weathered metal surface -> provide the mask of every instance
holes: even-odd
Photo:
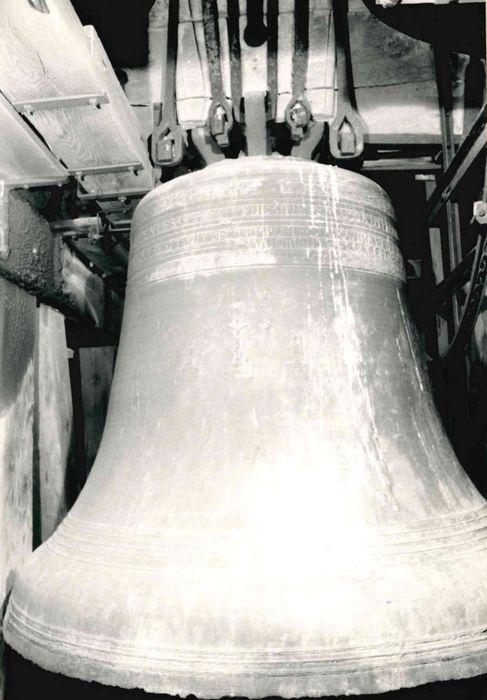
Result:
[[[5,638],[13,648],[42,667],[79,678],[183,696],[295,697],[379,692],[436,680],[471,676],[487,670],[487,506],[454,457],[434,407],[416,333],[408,313],[404,290],[404,273],[390,202],[377,184],[351,172],[299,160],[261,157],[224,161],[159,187],[143,200],[135,214],[125,318],[104,438],[84,491],[60,528],[35,554],[15,585],[5,623]]]

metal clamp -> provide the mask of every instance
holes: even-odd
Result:
[[[91,106],[94,108],[100,108],[102,104],[108,103],[110,98],[104,93],[96,93],[94,94],[88,94],[68,96],[57,96],[12,103],[13,107],[19,112],[28,115],[30,115],[37,111],[43,111],[55,109],[78,107],[79,106]]]
[[[229,134],[233,126],[233,115],[232,110],[226,98],[224,90],[221,67],[220,44],[218,17],[218,6],[216,0],[203,0],[203,24],[209,71],[212,99],[208,117],[208,121],[210,133],[216,140],[219,146],[226,148],[229,144]]]
[[[312,160],[323,138],[325,128],[325,124],[322,122],[312,122],[301,140],[292,147],[291,152],[292,156],[308,160]]]
[[[484,200],[474,202],[473,207],[473,217],[480,225],[487,224],[487,204]]]
[[[105,192],[101,191],[89,192],[82,192],[78,185],[77,196],[80,201],[107,200],[119,200],[120,202],[124,202],[131,198],[138,198],[143,196],[148,193],[148,189],[140,190],[142,189],[136,189],[122,190],[115,192]]]
[[[67,219],[61,220],[51,223],[50,228],[54,234],[62,234],[63,239],[71,239],[76,240],[80,238],[88,238],[91,240],[96,240],[102,237],[105,225],[99,213],[95,216],[81,217],[74,219]]]
[[[266,17],[268,36],[267,41],[267,84],[269,96],[268,101],[268,119],[272,120],[276,119],[278,96],[278,52],[279,30],[279,0],[267,0],[267,17]]]
[[[298,142],[303,138],[306,131],[310,125],[312,116],[310,103],[304,96],[298,97],[300,98],[293,97],[286,107],[285,114],[285,119],[290,129],[291,134],[291,138],[294,142]]]
[[[337,110],[334,118],[329,126],[329,150],[334,159],[339,160],[359,158],[364,150],[364,141],[363,124],[356,107],[350,51],[348,16],[348,0],[333,0],[333,15],[335,28],[336,46],[336,63],[338,92],[337,97]]]
[[[242,101],[242,76],[241,55],[240,32],[240,15],[239,0],[227,0],[227,15],[228,37],[230,68],[231,94],[233,106],[233,114],[236,121],[241,122],[243,118],[241,113]]]
[[[219,146],[211,136],[207,127],[200,126],[193,129],[190,132],[193,145],[199,153],[204,161],[205,165],[208,165],[225,159],[225,157]]]
[[[233,125],[233,116],[229,105],[225,97],[220,96],[220,98],[214,99],[211,104],[208,117],[210,132],[220,146],[225,147],[229,145],[229,133]]]
[[[295,5],[294,44],[292,63],[292,89],[293,95],[285,110],[285,120],[290,130],[292,141],[299,142],[303,137],[311,122],[312,116],[311,105],[305,96],[309,42],[309,0],[303,0]]]
[[[153,106],[154,112],[154,128],[152,136],[152,142],[151,153],[154,164],[164,167],[171,167],[179,164],[183,159],[186,145],[185,138],[185,132],[177,122],[175,115],[169,107],[166,111],[162,104],[158,103]]]
[[[339,110],[329,128],[329,146],[330,152],[334,159],[339,160],[358,158],[362,153],[364,149],[364,137],[363,137],[361,120],[356,118],[352,111],[348,111],[345,109]]]
[[[163,103],[154,104],[154,125],[151,142],[151,155],[154,164],[163,167],[173,167],[179,164],[183,159],[186,144],[184,131],[177,121],[176,98],[176,77],[178,46],[179,8],[179,0],[169,0],[168,9],[167,48]]]

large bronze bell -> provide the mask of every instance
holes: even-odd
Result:
[[[333,167],[293,159],[257,157],[225,161],[158,187],[143,200],[135,213],[125,318],[105,433],[96,464],[77,503],[52,538],[39,548],[15,583],[5,623],[5,639],[15,650],[44,668],[75,677],[155,692],[213,698],[225,695],[290,697],[380,692],[430,681],[472,676],[487,670],[487,505],[456,461],[434,407],[417,338],[405,301],[403,268],[390,201],[376,184],[359,175]]]

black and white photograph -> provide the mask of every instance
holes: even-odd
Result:
[[[362,700],[487,700],[487,149],[486,0],[0,0],[0,700],[326,700],[347,695]]]

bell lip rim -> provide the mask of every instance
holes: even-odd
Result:
[[[171,671],[123,670],[105,662],[101,663],[75,655],[64,654],[65,668],[60,670],[59,653],[41,649],[41,658],[34,659],[26,653],[25,640],[17,644],[5,636],[5,643],[25,660],[45,671],[87,683],[94,682],[103,686],[131,690],[143,690],[148,693],[161,693],[182,700],[192,697],[198,700],[222,700],[232,698],[259,700],[277,696],[287,700],[303,700],[307,698],[323,698],[329,696],[377,695],[388,692],[418,687],[432,683],[466,680],[487,674],[487,643],[483,650],[451,658],[440,658],[401,665],[399,655],[392,656],[386,667],[379,666],[328,673],[281,676],[264,675],[257,679],[257,686],[267,689],[257,692],[244,693],[245,684],[255,683],[255,676],[243,673],[216,674],[211,682],[215,690],[201,690],[208,687],[208,672],[192,672],[188,669],[179,672]],[[234,681],[231,691],[216,690],[227,680]],[[81,668],[73,669],[80,659],[84,661]],[[347,687],[347,681],[353,677],[352,687]],[[153,679],[141,683],[143,677]],[[397,681],[398,671],[403,674]],[[289,691],[284,689],[287,680]],[[314,679],[314,690],[310,689]],[[380,675],[387,677],[381,680]]]

